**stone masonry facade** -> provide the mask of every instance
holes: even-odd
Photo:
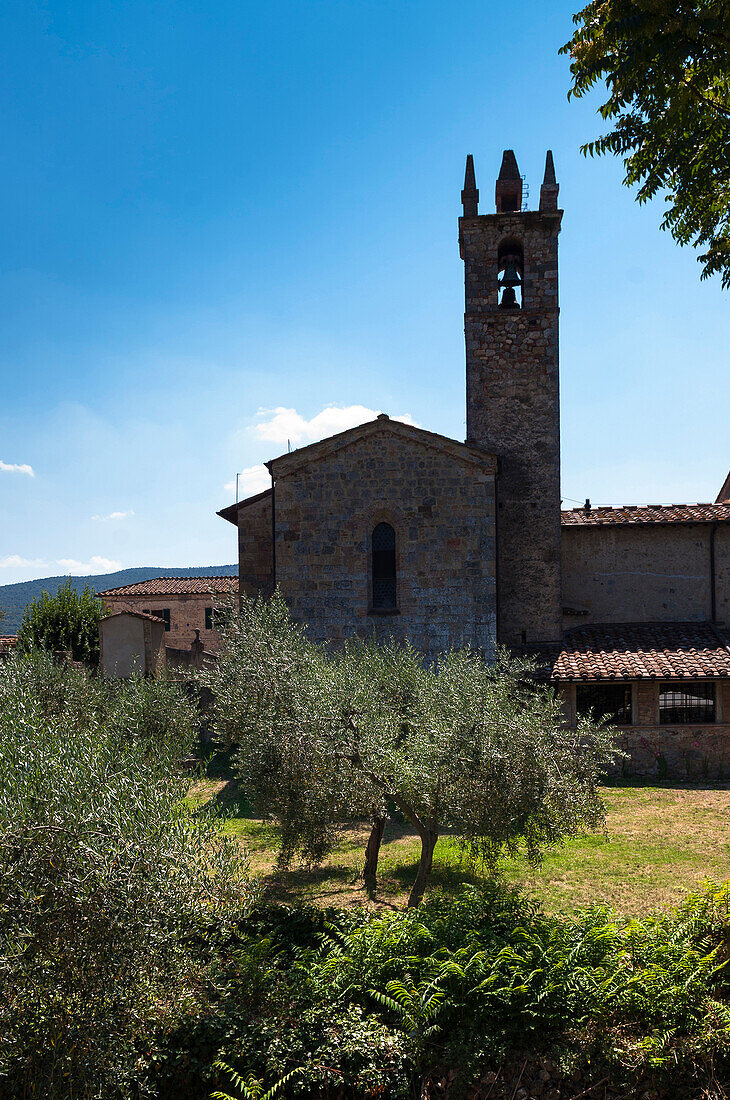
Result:
[[[730,621],[730,523],[656,523],[629,525],[563,526],[562,542],[564,628],[593,623],[644,621]]]
[[[476,449],[382,418],[334,438],[346,437],[345,446],[314,445],[270,463],[275,479],[275,578],[296,619],[307,623],[314,638],[337,640],[349,635],[407,638],[425,652],[436,653],[456,644],[470,643],[491,655],[495,642],[494,460]],[[376,524],[389,522],[396,533],[397,607],[395,613],[373,610],[371,539]]]
[[[633,703],[637,721],[630,725],[615,727],[615,744],[626,755],[615,762],[612,771],[613,777],[630,776],[654,779],[668,779],[694,781],[730,782],[730,681],[717,681],[717,715],[713,724],[658,725],[659,681],[641,681],[632,685]],[[562,685],[560,690],[569,725],[575,723],[576,685]]]
[[[514,646],[559,640],[561,633],[560,480],[558,321],[558,238],[562,215],[557,209],[543,212],[506,212],[461,217],[459,225],[460,252],[465,263],[465,319],[467,414],[467,441],[498,456],[497,517],[498,635],[503,644]],[[506,248],[521,256],[521,308],[503,308],[499,301],[500,250]]]
[[[177,592],[169,590],[179,578],[162,578],[100,593],[106,607],[113,613],[123,611],[148,612],[161,618],[165,610],[169,611],[169,629],[164,630],[164,646],[182,650],[188,649],[196,638],[196,630],[206,652],[217,652],[220,642],[220,636],[213,626],[206,625],[211,622],[210,611],[217,600],[224,601],[238,590],[232,578],[211,577],[207,578],[185,578],[181,579],[186,585],[195,580],[202,591],[194,592]],[[217,596],[205,590],[207,584],[216,586]]]
[[[538,656],[540,667],[563,697],[568,725],[576,721],[576,689],[581,683],[580,707],[592,698],[617,700],[620,693],[590,689],[584,685],[631,685],[631,705],[613,702],[617,731],[628,756],[617,770],[637,775],[730,780],[730,599],[730,475],[714,505],[635,505],[561,510],[560,450],[558,242],[562,219],[551,153],[547,154],[538,210],[523,209],[523,184],[513,152],[505,151],[495,190],[495,212],[481,213],[472,158],[468,156],[459,223],[459,248],[465,267],[466,439],[464,443],[393,421],[386,416],[269,461],[273,487],[218,513],[238,527],[239,593],[269,595],[278,587],[296,618],[315,639],[337,642],[349,636],[407,639],[427,655],[467,643],[490,655],[496,643]],[[714,682],[713,711],[667,704],[679,685],[705,680]],[[375,600],[376,565],[387,552],[389,604]],[[578,633],[610,631],[593,649],[577,642]],[[650,645],[635,639],[638,625],[660,632]],[[388,530],[388,549],[374,549],[376,528]]]

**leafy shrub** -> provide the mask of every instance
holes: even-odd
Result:
[[[72,586],[70,576],[53,597],[45,590],[26,607],[18,635],[17,645],[20,652],[26,652],[33,648],[42,648],[51,652],[61,650],[69,653],[73,659],[95,666],[99,659],[99,638],[98,625],[105,612],[102,604],[91,588],[86,585],[80,593]]]
[[[38,651],[0,664],[0,988],[0,1088],[9,1094],[78,1099],[127,1094],[150,1053],[149,1032],[199,1004],[207,962],[196,945],[202,927],[212,918],[238,914],[249,897],[239,867],[210,819],[190,817],[181,801],[188,785],[175,766],[193,734],[193,713],[180,687],[157,680],[110,686],[74,668],[55,666],[49,655]]]
[[[726,970],[730,940],[730,890],[713,886],[689,898],[679,911],[628,922],[599,907],[570,919],[548,917],[518,893],[495,884],[465,890],[458,899],[432,894],[418,910],[381,915],[274,906],[256,908],[219,953],[218,996],[211,1011],[170,1035],[158,1081],[162,1097],[173,1065],[185,1064],[190,1081],[214,1081],[222,1066],[263,1091],[288,1077],[279,1095],[336,1098],[413,1096],[433,1073],[456,1072],[455,1093],[518,1052],[570,1051],[571,1066],[598,1066],[628,1096],[640,1080],[707,1083],[730,1072],[730,985]]]

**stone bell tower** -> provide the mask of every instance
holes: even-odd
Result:
[[[560,544],[560,483],[558,301],[558,237],[563,212],[558,208],[552,153],[548,152],[538,211],[522,211],[522,182],[513,151],[505,151],[496,185],[496,213],[480,214],[472,156],[468,156],[459,225],[460,252],[465,264],[465,322],[467,394],[467,441],[498,456],[496,541],[497,545],[497,636],[499,643],[512,647],[559,640],[562,636]]]

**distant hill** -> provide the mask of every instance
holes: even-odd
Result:
[[[182,568],[166,567],[137,567],[106,574],[71,578],[73,587],[80,591],[87,585],[94,591],[101,591],[163,576],[175,577],[237,575],[238,566],[226,565]],[[0,608],[6,615],[0,622],[0,634],[16,634],[20,626],[25,607],[44,590],[53,595],[66,580],[67,576],[55,576],[0,586]]]

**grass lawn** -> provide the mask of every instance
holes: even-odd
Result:
[[[522,859],[505,860],[502,870],[507,881],[521,884],[551,911],[564,911],[601,902],[613,905],[621,914],[638,916],[651,908],[675,903],[707,878],[719,881],[730,877],[730,790],[637,786],[604,787],[602,793],[607,809],[606,833],[585,835],[548,854],[540,868],[532,868]],[[343,825],[337,848],[320,868],[295,867],[283,872],[276,869],[276,828],[241,812],[236,785],[231,781],[202,780],[191,790],[190,801],[194,806],[216,805],[229,815],[224,828],[239,840],[248,853],[252,871],[261,877],[268,896],[279,900],[308,901],[323,905],[403,906],[415,874],[419,850],[418,840],[409,828],[391,823],[387,828],[380,856],[378,898],[369,903],[359,881],[368,826]],[[436,846],[431,888],[456,890],[462,882],[478,882],[480,876],[463,858],[455,837],[443,836]]]

